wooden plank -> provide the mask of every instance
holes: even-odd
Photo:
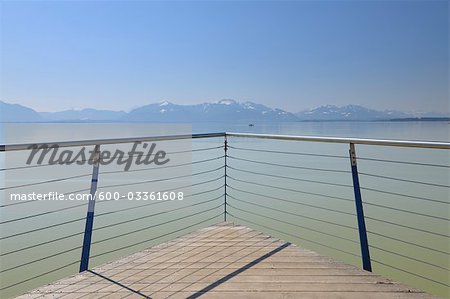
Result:
[[[435,298],[430,295],[346,264],[334,261],[331,257],[322,256],[315,252],[297,247],[243,226],[237,226],[228,223],[208,227],[178,238],[95,268],[90,272],[84,272],[32,291],[18,298],[141,298],[148,296],[155,298],[185,298],[195,294],[210,298],[357,298]]]
[[[434,298],[427,294],[394,293],[390,292],[385,293],[381,292],[338,292],[340,293],[332,292],[285,292],[284,291],[278,292],[267,292],[263,291],[257,292],[218,292],[210,291],[199,298],[218,299],[230,298],[249,299],[296,299],[300,298],[305,299],[313,299],[322,298],[333,299],[337,298],[356,299],[390,299],[394,298],[399,299],[421,298],[425,299]],[[152,296],[153,299],[168,298],[168,297],[176,299],[186,298],[196,293],[192,292],[161,292]],[[124,299],[139,298],[131,296],[129,297],[119,297]],[[112,296],[107,298],[120,298]],[[87,298],[97,298],[95,297],[84,297]]]
[[[380,284],[371,282],[366,282],[356,283],[348,281],[346,283],[322,282],[267,282],[229,282],[218,285],[214,290],[215,292],[226,291],[256,292],[263,290],[267,292],[277,292],[281,291],[292,292],[317,292],[325,290],[329,292],[350,292],[354,291],[359,292],[406,292],[411,293],[416,291],[407,289],[403,285],[384,283]],[[193,283],[158,283],[149,285],[141,283],[131,284],[132,288],[150,294],[161,290],[168,291],[189,291],[194,292],[202,289],[208,286],[209,282],[197,282]]]

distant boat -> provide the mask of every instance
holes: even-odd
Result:
[[[250,127],[254,127],[254,124],[250,123],[249,126]]]

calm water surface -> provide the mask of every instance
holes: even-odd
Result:
[[[359,248],[347,145],[319,143],[229,138],[228,181],[229,220],[252,227],[272,235],[360,267]],[[371,146],[357,146],[362,193],[374,272],[445,297],[449,297],[449,236],[449,183],[449,151]],[[186,192],[184,201],[165,202],[107,201],[97,203],[93,239],[91,267],[110,261],[205,226],[222,221],[224,184],[223,138],[159,144],[169,152],[178,149],[209,149],[186,154],[173,154],[174,161],[206,161],[179,168],[156,169],[125,173],[115,164],[100,167],[99,191],[117,192],[170,190]],[[81,250],[86,202],[30,202],[0,209],[1,222],[1,298],[9,297],[77,272]],[[450,141],[448,122],[310,122],[306,123],[255,123],[254,128],[245,123],[195,123],[191,125],[107,124],[18,124],[5,126],[2,135],[3,143],[42,142],[100,138],[132,137],[186,133],[219,132],[237,132],[438,141]],[[50,166],[0,172],[4,187],[23,185],[64,177],[85,176],[59,182],[21,187],[19,192],[68,192],[89,188],[91,165],[74,166]],[[23,166],[26,152],[1,155],[2,168]],[[2,206],[12,203],[7,199],[12,190],[8,189],[1,193]],[[28,216],[58,209],[62,210],[37,217]],[[413,162],[427,165],[384,162],[378,160]],[[142,182],[136,185],[114,186],[134,182]],[[294,152],[300,155],[275,152]],[[175,176],[181,178],[162,181]]]

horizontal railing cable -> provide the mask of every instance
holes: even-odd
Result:
[[[259,186],[264,187],[272,188],[274,189],[293,192],[309,195],[311,195],[328,198],[342,201],[351,202],[353,203],[354,201],[350,199],[346,198],[328,195],[319,193],[304,191],[288,188],[275,186],[267,184],[262,184],[254,182],[238,179],[235,178],[227,174],[227,178],[235,181]]]
[[[46,164],[41,164],[22,166],[18,166],[5,168],[1,168],[0,171],[4,171],[17,170],[34,168],[50,166],[66,165],[68,164],[52,163],[44,163]],[[74,161],[74,163],[78,163],[76,162],[83,163],[89,160],[77,160],[79,161]]]
[[[311,156],[320,157],[333,158],[337,158],[348,159],[348,156],[336,155],[319,154],[309,153],[300,152],[280,151],[271,150],[257,149],[245,148],[233,146],[228,146],[229,148],[234,149],[246,151],[261,152],[269,153],[284,154],[292,155]]]
[[[300,214],[298,214],[274,208],[267,207],[263,205],[251,202],[236,198],[229,194],[226,195],[230,197],[237,201],[246,203],[252,205],[268,209],[272,211],[275,211],[298,217],[312,220],[337,226],[350,229],[353,230],[357,230],[357,228],[347,225],[334,222],[316,218]]]
[[[440,184],[425,182],[413,180],[411,180],[399,178],[388,176],[373,174],[363,172],[359,172],[360,175],[372,177],[377,178],[385,179],[403,182],[419,184],[428,186],[437,187],[450,188],[450,185]]]
[[[101,186],[101,188],[112,188],[119,187],[136,185],[148,183],[158,182],[172,180],[189,177],[205,174],[211,173],[219,170],[224,168],[226,166],[220,166],[220,167],[210,170],[208,170],[196,173],[172,177],[153,180],[139,181],[140,182],[127,183],[111,185]]]
[[[230,216],[239,220],[259,226],[263,227],[270,230],[275,231],[282,234],[302,240],[330,249],[344,253],[345,253],[354,257],[360,257],[359,255],[351,252],[336,248],[332,246],[327,245],[320,242],[315,241],[289,233],[284,231],[278,230],[272,227],[267,226],[263,224],[257,223],[250,220],[244,219],[234,215],[235,214],[229,213],[228,213]]]
[[[105,212],[97,214],[96,217],[100,217],[102,216],[109,215],[122,212],[136,209],[140,209],[144,207],[151,206],[161,203],[168,202],[172,202],[168,200],[166,201],[150,201],[144,204],[139,205],[137,206],[129,207],[121,209]],[[222,185],[218,187],[210,190],[204,191],[199,192],[184,196],[186,198],[204,194],[211,192],[213,192],[223,188],[223,185]]]
[[[74,206],[67,207],[56,210],[50,211],[23,217],[5,221],[0,223],[1,224],[17,221],[49,214],[60,211],[67,210],[74,208],[79,207],[86,205],[85,203]],[[66,222],[60,223],[49,226],[44,227],[41,229],[48,229],[54,226],[58,226],[66,224],[71,223],[85,219],[86,218],[81,218],[73,220]],[[204,191],[185,196],[186,197],[190,197],[215,191],[224,187],[222,185],[218,187],[211,190]],[[124,209],[111,212],[106,212],[102,214],[96,214],[96,218],[105,214],[111,214],[117,212],[139,208],[143,207],[141,206],[132,207]],[[1,240],[33,232],[41,230],[39,229],[35,229],[29,231],[8,236],[0,238]],[[222,178],[223,177],[219,177],[219,178],[207,181],[206,183],[212,182]],[[187,187],[194,186],[192,185],[187,185]],[[174,190],[172,188],[167,190]],[[156,201],[159,202],[165,202],[163,201]],[[102,202],[107,202],[106,200]],[[101,202],[103,201],[98,201]]]
[[[0,254],[0,257],[30,249],[45,245],[70,238],[79,235],[83,234],[85,232],[79,232],[72,234],[58,238],[51,240],[32,245],[8,252]],[[204,194],[208,192],[212,192],[217,190],[224,187],[220,186],[219,188],[212,190],[205,191],[189,195],[192,196],[202,194]],[[110,225],[106,225],[108,226],[96,228],[96,230],[102,229],[105,228],[112,226]],[[152,204],[162,203],[165,201],[159,201],[157,202],[153,202]],[[139,207],[134,207],[128,209],[132,209],[141,208],[141,206],[137,206]],[[121,210],[119,211],[124,211],[125,209]],[[219,198],[223,196],[222,194]]]
[[[178,154],[185,153],[198,152],[207,151],[215,149],[219,149],[225,147],[222,145],[218,146],[205,148],[195,149],[193,149],[178,151],[166,152],[166,155],[171,154]],[[135,154],[131,155],[127,155],[130,157],[147,157],[152,155],[154,154],[141,155],[143,154]]]
[[[360,243],[356,241],[345,237],[342,237],[328,233],[312,228],[293,223],[288,221],[282,220],[272,217],[254,212],[255,211],[250,211],[239,208],[231,204],[226,203],[229,207],[230,206],[235,209],[244,212],[257,216],[263,217],[269,219],[282,223],[297,227],[302,228],[306,230],[318,233],[332,237],[350,242],[354,244],[358,244]],[[236,199],[234,198],[230,196],[231,198]]]
[[[1,220],[0,225],[14,222],[28,219],[38,217],[55,213],[72,209],[85,206],[87,205],[84,203],[81,204],[79,204],[71,206],[58,209],[54,210],[46,211],[41,213],[25,216],[13,219],[2,221]]]
[[[372,258],[371,261],[382,265],[388,267],[414,276],[431,282],[442,285],[446,287],[450,287],[450,285],[430,278],[426,276],[421,275],[404,269],[393,266],[389,264],[384,263]]]
[[[165,224],[170,223],[188,218],[194,216],[205,213],[206,212],[211,211],[220,207],[224,205],[220,203],[220,205],[200,211],[200,212],[193,213],[179,218],[173,219],[169,221],[161,222],[156,225],[152,225],[143,227],[132,231],[130,231],[110,237],[96,241],[92,242],[92,244],[96,244],[111,240],[139,232],[140,232]],[[169,213],[175,211],[194,206],[211,202],[219,199],[220,197],[213,199],[181,208],[175,209],[154,214],[150,215],[146,217],[134,219],[127,222],[131,222],[151,217]],[[111,227],[112,225],[104,226],[95,230],[98,230]],[[117,223],[117,225],[127,223],[126,221],[121,223]],[[116,224],[114,222],[114,227]]]
[[[53,269],[40,274],[13,284],[0,288],[0,291],[2,291],[30,281],[41,277],[52,273],[77,264],[79,264],[80,261],[78,260],[76,261],[75,261]]]
[[[344,170],[329,169],[319,168],[315,168],[302,166],[288,165],[283,164],[260,161],[248,159],[240,158],[228,155],[227,157],[233,160],[243,161],[248,162],[259,164],[266,165],[281,167],[295,169],[299,169],[317,171],[327,172],[342,173],[351,173],[350,171]]]
[[[403,164],[407,165],[424,166],[435,167],[444,168],[450,168],[450,165],[436,164],[430,163],[426,163],[407,161],[392,160],[386,159],[380,159],[364,157],[358,157],[358,160],[372,161],[377,162],[383,162],[388,163]]]
[[[110,171],[101,172],[100,174],[102,175],[106,174],[123,173],[129,173],[146,171],[153,170],[157,170],[169,168],[174,168],[184,166],[199,164],[217,160],[225,158],[224,157],[224,155],[223,155],[216,157],[192,162],[182,163],[174,165],[163,166],[151,167],[153,168],[134,169],[126,171],[122,170]]]
[[[408,229],[425,233],[433,235],[440,237],[450,238],[450,235],[447,235],[431,231],[415,227],[413,227],[406,225],[394,222],[389,221],[384,219],[380,219],[369,216],[365,216],[365,218],[374,221],[384,223],[400,227]]]
[[[79,235],[83,234],[83,232],[79,232],[70,235],[51,240],[32,245],[8,252],[0,254],[0,257],[29,249],[55,242],[70,238]],[[115,212],[120,212],[135,209],[139,209],[143,207],[144,206],[150,205],[154,205],[160,203],[169,202],[167,201],[155,201],[143,205],[132,207],[127,208],[114,211]],[[216,188],[187,195],[184,197],[191,197],[208,193],[216,191],[222,188],[223,188],[224,185],[222,185]],[[207,181],[207,183],[212,182],[217,180],[216,178],[215,180],[211,180]],[[82,205],[83,207],[87,204],[83,203]],[[113,213],[107,212],[105,213],[109,214]],[[223,177],[221,177],[217,179],[221,179]],[[185,187],[188,187],[192,185],[189,185]],[[173,191],[173,188],[169,189]],[[96,215],[96,217],[98,216],[100,215]],[[219,196],[222,197],[223,195]],[[96,228],[99,229],[101,228]]]
[[[178,190],[191,187],[198,186],[213,182],[220,180],[224,178],[224,175],[222,175],[218,177],[213,179],[200,182],[186,185],[176,187],[172,187],[167,189],[159,190],[159,192],[163,192],[170,191]],[[99,187],[98,190],[100,190],[106,187]],[[128,196],[122,196],[119,198],[125,198]]]
[[[404,198],[422,200],[427,201],[440,203],[449,205],[450,203],[450,202],[446,201],[445,201],[423,197],[411,195],[400,193],[388,191],[385,191],[374,188],[364,187],[360,187],[361,190],[364,190],[376,192],[386,194],[404,197]]]
[[[437,220],[450,221],[450,219],[448,218],[432,215],[427,214],[413,211],[402,209],[394,207],[388,206],[383,205],[365,201],[363,205],[367,205],[382,208],[397,211],[406,213],[414,215],[426,217]]]
[[[74,208],[85,207],[87,203],[81,203],[83,204],[78,204],[73,206],[61,208],[60,209],[48,211],[36,214],[26,216],[9,220],[7,220],[0,222],[0,225],[3,224],[19,221],[41,216],[52,214],[58,212],[74,209]],[[198,195],[218,190],[223,187],[223,185],[211,190],[205,191],[189,195],[187,196],[191,196]],[[170,190],[174,190],[172,187],[171,189],[167,189]],[[124,199],[127,196],[123,196]],[[165,190],[161,191],[159,192],[165,192],[163,191]]]
[[[250,194],[263,197],[281,201],[310,207],[338,213],[343,214],[354,216],[356,216],[356,214],[347,212],[324,207],[305,203],[302,202],[285,199],[271,196],[264,194],[257,193],[248,191],[233,187],[234,186],[227,185],[227,187],[234,190],[248,194]]]
[[[64,240],[69,239],[69,238],[84,234],[84,230],[83,232],[79,232],[75,233],[65,236],[50,240],[39,243],[24,247],[22,247],[18,249],[3,253],[0,254],[0,257],[16,253],[23,251],[52,243],[53,243]]]
[[[57,252],[58,253],[53,254],[30,261],[4,269],[0,270],[0,273],[3,273],[14,270],[21,267],[45,260],[68,253],[82,248],[82,246],[78,246],[73,248]],[[221,199],[222,195],[221,196],[211,200],[200,202],[195,204],[157,213],[122,222],[123,223],[116,223],[105,226],[96,230],[99,230],[103,228],[110,227],[125,223],[129,223],[137,220],[151,217],[168,213],[203,204],[216,200]],[[140,229],[125,233],[97,241],[91,244],[96,244],[113,239],[131,234],[149,229],[154,226],[147,227],[141,228]],[[178,221],[184,219],[207,212],[218,208],[224,205],[223,203],[217,206],[181,217],[170,222]],[[165,223],[170,223],[169,221]]]
[[[444,251],[431,247],[419,244],[404,240],[394,237],[384,234],[379,233],[369,230],[367,230],[367,233],[381,237],[391,240],[395,241],[408,245],[414,246],[422,249],[427,250],[446,255],[450,255],[450,252],[446,251]]]
[[[221,167],[208,171],[191,174],[188,175],[175,177],[171,178],[154,180],[135,183],[129,183],[132,184],[137,184],[146,183],[157,182],[165,180],[170,180],[174,179],[187,177],[190,176],[199,175],[211,172],[216,171],[223,168],[225,166],[221,166]],[[39,201],[41,200],[26,200],[28,201],[24,201],[16,202],[12,204],[0,205],[0,208],[12,206],[19,204],[21,204]],[[72,194],[84,191],[89,191],[90,189],[89,188],[85,188],[67,193],[63,193],[66,195]],[[120,186],[125,186],[129,184],[120,184],[122,185],[117,185],[103,186],[100,188],[104,188]],[[203,162],[210,161],[218,159],[223,158],[223,156],[217,158],[204,160],[205,161],[200,161],[198,162]],[[51,197],[46,195],[45,195],[42,200],[46,200],[46,198]],[[58,181],[65,180],[63,179],[58,179],[54,182]],[[108,173],[115,173],[116,171],[111,171],[113,172],[105,172]],[[143,169],[139,169],[141,170],[134,170],[136,171],[140,171],[145,170]],[[91,174],[87,175],[82,175],[85,176],[91,176]],[[186,165],[190,164],[191,163],[187,163]],[[144,169],[146,170],[150,170],[151,169]],[[124,172],[122,171],[118,171],[119,172]],[[101,173],[104,174],[106,173]]]
[[[158,190],[160,192],[165,192],[183,189],[186,188],[194,187],[210,183],[218,181],[224,178],[224,175],[219,176],[219,177],[212,179],[196,183],[193,183],[186,185],[164,189]],[[101,202],[112,202],[115,200],[105,200],[103,201],[98,201]],[[127,198],[127,195],[122,195],[124,196],[120,196],[120,199]],[[185,195],[185,197],[196,195],[197,193],[195,194]],[[97,189],[100,190],[107,187],[101,187]],[[225,185],[221,185],[221,186],[217,188],[221,188]],[[214,190],[209,190],[212,191]]]
[[[35,232],[43,230],[45,230],[58,227],[60,226],[69,224],[84,220],[87,218],[85,217],[81,218],[79,218],[62,222],[55,224],[53,224],[46,226],[22,232],[6,236],[0,238],[0,240],[3,240],[19,236],[24,235]]]
[[[198,192],[194,192],[196,193],[186,195],[185,197],[191,197],[199,195],[203,195],[204,194],[216,191],[224,188],[225,185],[223,184],[215,188],[208,190]],[[222,195],[223,197],[223,194]]]
[[[47,256],[40,258],[27,262],[8,268],[4,269],[1,270],[0,273],[3,273],[11,271],[21,267],[25,266],[38,262],[42,261],[58,256],[77,250],[82,248],[82,246],[78,246],[73,248],[57,252],[57,253]]]
[[[450,268],[439,265],[425,261],[412,257],[413,256],[403,254],[386,249],[374,245],[370,245],[369,243],[369,247],[372,248],[391,254],[417,262],[423,263],[423,264],[434,267],[444,270],[449,271],[450,269]]]
[[[63,166],[74,165],[78,166],[83,164],[87,162],[92,166],[94,159],[83,159],[79,160],[70,161],[70,163],[53,162],[49,163],[39,164],[34,165],[20,166],[5,168],[0,169],[0,171],[18,170],[22,169],[26,169],[39,167],[54,166]]]
[[[262,173],[253,171],[245,170],[238,168],[230,166],[227,166],[228,169],[230,169],[242,172],[251,174],[264,176],[276,178],[286,179],[304,182],[320,184],[327,185],[342,187],[346,187],[353,188],[353,186],[345,184],[336,183],[323,181],[311,180],[307,179],[297,178],[272,174]]]
[[[91,176],[91,173],[87,174],[85,174],[72,176],[68,177],[43,181],[33,183],[23,184],[24,185],[9,186],[0,188],[0,191],[25,187],[40,185],[45,184],[58,182],[70,180],[72,179],[86,177]]]
[[[206,151],[210,150],[223,148],[223,144],[222,146],[213,147],[197,149],[188,150],[178,151],[169,152],[165,152],[166,155],[171,154],[175,154],[188,153],[195,152]],[[141,154],[134,154],[131,155],[129,154],[125,156],[129,157],[138,157],[140,158],[145,157],[149,157],[155,154],[153,153],[149,154],[145,154],[147,155]],[[92,159],[88,159],[84,160],[76,161],[77,162],[90,162],[94,160]],[[107,160],[109,161],[113,161],[121,157],[114,157]],[[158,169],[165,168],[163,167],[158,167]],[[53,164],[49,164],[47,165],[51,165]]]
[[[157,216],[184,209],[190,207],[203,204],[219,199],[220,198],[224,196],[220,194],[220,196],[210,200],[204,201],[190,205],[177,208],[165,211],[158,212],[156,213],[143,216],[128,220],[117,222],[110,224],[97,228],[94,229],[95,231],[116,226],[119,225],[137,221],[140,220],[150,218],[154,216]],[[117,211],[111,211],[113,212],[108,212],[100,214],[99,214],[95,217],[100,217],[105,215],[109,215],[114,213]],[[163,202],[155,202],[151,204],[154,205]]]
[[[94,255],[90,257],[91,259],[118,251],[139,245],[170,235],[174,233],[179,232],[197,225],[204,223],[221,216],[224,214],[220,213],[212,217],[193,224],[192,225],[184,226],[183,228],[167,233],[160,235],[159,236],[144,240],[124,246],[105,252]]]

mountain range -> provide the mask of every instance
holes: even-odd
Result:
[[[362,106],[354,105],[348,105],[340,107],[333,105],[325,105],[317,108],[297,113],[296,114],[297,117],[302,120],[330,120],[328,121],[337,120],[382,120],[404,118],[409,118],[414,116],[407,113],[391,110],[387,110],[381,111],[367,108]]]
[[[30,108],[20,105],[7,103],[0,100],[0,122],[66,122],[77,121],[81,122],[96,121],[142,122],[185,122],[208,121],[246,121],[250,122],[269,121],[368,121],[402,119],[433,118],[447,118],[449,115],[435,113],[415,114],[391,110],[380,111],[357,105],[336,106],[332,105],[327,105],[304,111],[293,113],[251,102],[239,102],[227,99],[216,102],[190,105],[178,105],[166,101],[147,105],[136,108],[128,112],[121,111],[101,110],[94,109],[68,110],[57,112],[38,112]]]

